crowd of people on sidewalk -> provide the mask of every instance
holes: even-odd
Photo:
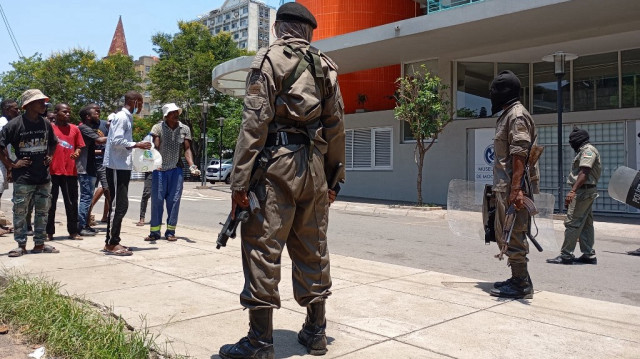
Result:
[[[163,120],[151,128],[149,140],[133,142],[133,115],[140,112],[144,99],[137,91],[129,91],[124,96],[124,105],[119,112],[110,114],[107,121],[101,119],[101,107],[96,104],[88,104],[78,111],[80,121],[77,125],[70,122],[73,109],[66,103],[55,104],[52,112],[48,112],[49,98],[38,89],[28,89],[21,95],[20,104],[15,99],[5,99],[0,104],[2,115],[0,119],[0,197],[11,181],[13,185],[13,229],[0,213],[0,236],[12,232],[18,247],[9,252],[8,257],[19,257],[28,253],[60,253],[53,245],[44,243],[55,239],[56,227],[55,217],[58,197],[62,198],[65,208],[68,239],[77,240],[98,234],[91,211],[102,196],[106,199],[101,221],[107,225],[104,253],[109,255],[128,256],[133,254],[129,248],[120,244],[121,225],[128,208],[128,189],[132,171],[132,149],[150,150],[154,145],[163,158],[162,165],[148,173],[143,197],[151,198],[151,226],[148,241],[160,239],[164,203],[167,202],[168,216],[164,238],[174,242],[183,182],[181,155],[183,151],[192,175],[199,176],[200,172],[194,163],[190,145],[191,137],[190,128],[177,120],[182,110],[173,103],[162,106]],[[27,238],[33,236],[34,247],[27,251]],[[144,223],[146,205],[141,208],[141,223]],[[36,211],[31,225],[31,211]]]

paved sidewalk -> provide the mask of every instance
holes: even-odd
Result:
[[[332,255],[333,294],[327,304],[329,348],[326,358],[514,358],[640,358],[640,307],[630,306],[546,292],[536,292],[533,300],[500,300],[487,295],[492,283],[429,271],[336,255]],[[7,258],[6,253],[16,245],[10,235],[0,239],[0,266],[36,275],[42,274],[62,283],[68,293],[85,296],[89,300],[112,306],[115,313],[121,315],[132,325],[139,328],[143,321],[171,351],[196,358],[216,358],[220,345],[234,342],[247,333],[249,315],[241,309],[238,296],[243,280],[238,239],[230,240],[227,247],[216,251],[214,233],[182,228],[178,242],[145,243],[142,239],[147,233],[148,227],[137,227],[125,220],[123,227],[124,244],[135,248],[132,257],[105,256],[101,251],[104,236],[87,238],[83,241],[60,240],[51,243],[61,250],[60,254],[31,254],[18,258]],[[291,287],[291,265],[285,250],[281,286],[282,308],[274,313],[274,338],[277,358],[301,357],[306,354],[295,338],[304,320],[305,310],[294,302]]]

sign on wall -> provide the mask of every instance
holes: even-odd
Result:
[[[484,128],[474,130],[475,144],[474,177],[474,181],[487,184],[493,184],[493,167],[495,159],[495,152],[493,143],[493,139],[495,134],[495,129],[491,128]]]

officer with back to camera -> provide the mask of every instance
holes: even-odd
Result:
[[[330,294],[331,283],[327,242],[328,206],[336,197],[339,187],[328,188],[328,183],[334,178],[342,182],[344,173],[339,164],[345,162],[345,137],[343,119],[343,103],[337,80],[337,66],[326,56],[310,45],[313,30],[318,26],[314,17],[304,6],[297,3],[286,3],[276,13],[275,31],[278,38],[269,48],[260,50],[254,60],[247,78],[242,125],[235,152],[231,186],[232,193],[232,214],[238,206],[245,208],[249,206],[248,191],[255,193],[260,203],[260,211],[241,226],[242,258],[245,282],[240,298],[241,304],[249,310],[250,327],[247,335],[234,344],[224,345],[219,352],[221,358],[274,358],[273,335],[273,309],[281,307],[278,289],[282,249],[286,246],[292,261],[294,298],[300,305],[306,308],[307,316],[297,339],[311,355],[323,355],[327,352],[325,301]],[[262,166],[264,177],[252,178],[256,166]]]

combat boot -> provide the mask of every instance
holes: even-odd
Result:
[[[306,347],[308,354],[319,356],[327,353],[327,340],[325,332],[326,327],[325,310],[325,301],[314,303],[312,303],[307,306],[307,315],[302,329],[298,334],[298,339],[299,343]]]
[[[273,344],[273,322],[272,318],[273,312],[273,308],[263,309],[253,309],[249,310],[250,328],[247,336],[240,339],[237,343],[224,345],[219,349],[219,356],[224,359],[274,359],[275,355]]]
[[[493,288],[500,288],[506,285],[508,285],[512,283],[515,280],[514,277],[511,277],[504,281],[494,282]]]
[[[490,290],[490,295],[504,298],[525,299],[533,299],[533,285],[527,270],[527,263],[511,263],[512,274],[512,278],[506,281],[506,284]]]

